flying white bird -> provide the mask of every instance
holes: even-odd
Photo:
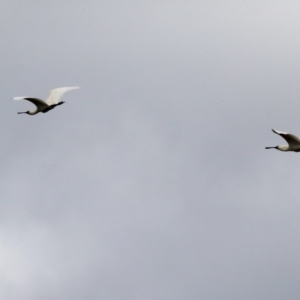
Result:
[[[270,149],[274,148],[281,151],[290,151],[299,152],[300,150],[300,139],[296,136],[288,133],[277,131],[273,129],[272,130],[273,132],[279,135],[285,139],[287,141],[288,145],[281,145],[273,147],[265,147],[265,149]]]
[[[23,112],[18,112],[18,114],[23,114],[25,113],[30,115],[34,115],[40,112],[45,113],[59,105],[60,105],[66,102],[62,102],[64,101],[59,102],[60,99],[65,92],[76,89],[79,89],[79,87],[64,87],[60,88],[57,88],[51,91],[46,101],[44,101],[38,98],[26,97],[14,97],[13,100],[27,100],[31,102],[35,105],[36,105],[36,109],[34,110]]]

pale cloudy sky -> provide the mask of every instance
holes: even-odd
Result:
[[[200,300],[264,300],[300,299],[300,199],[299,195],[300,167],[300,154],[264,150],[264,146],[275,146],[285,141],[271,132],[272,128],[300,135],[300,1],[273,1],[111,0],[50,0],[1,0],[0,20],[1,66],[1,94],[0,247],[0,299],[16,300],[89,299],[121,300]],[[57,87],[78,85],[82,88],[64,95],[65,104],[47,113],[34,116],[16,114],[34,107],[28,102],[14,102],[10,98],[24,95],[46,98],[50,90]]]

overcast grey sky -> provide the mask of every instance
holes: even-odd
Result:
[[[0,254],[0,299],[16,300],[89,299],[121,300],[241,300],[300,300],[300,201],[299,192],[300,170],[300,154],[264,150],[264,146],[274,146],[285,142],[271,132],[272,128],[300,135],[300,1],[258,0],[235,1],[149,0],[43,0],[0,0],[1,74],[1,87]],[[58,87],[79,85],[81,89],[64,94],[65,104],[47,113],[34,116],[17,115],[18,111],[33,109],[32,103],[11,101],[11,97],[24,95],[46,98],[50,90]]]

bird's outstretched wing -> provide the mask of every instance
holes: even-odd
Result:
[[[48,97],[46,101],[47,104],[50,105],[58,104],[59,101],[63,94],[68,91],[76,89],[79,89],[79,87],[61,87],[63,88],[58,88],[51,91],[49,96]]]
[[[294,145],[298,145],[299,147],[300,143],[300,139],[296,136],[288,133],[282,132],[272,129],[273,132],[279,135],[286,140],[289,145],[293,146]]]
[[[14,97],[13,100],[27,100],[34,104],[39,109],[43,109],[49,106],[48,105],[47,103],[46,103],[42,100],[37,98],[27,97]]]

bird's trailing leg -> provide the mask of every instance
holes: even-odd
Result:
[[[62,101],[57,104],[58,105],[60,105],[65,103],[66,102]]]

